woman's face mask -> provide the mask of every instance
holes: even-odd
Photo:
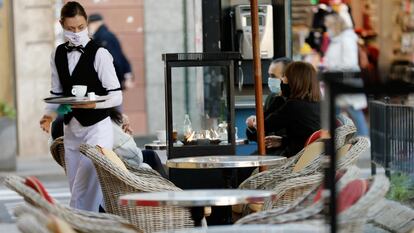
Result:
[[[281,80],[277,78],[269,77],[268,80],[268,86],[271,92],[277,94],[279,94],[281,92],[281,88],[280,83],[281,85]]]
[[[64,36],[67,41],[76,46],[82,45],[87,43],[89,40],[88,30],[86,27],[84,30],[77,33],[72,32],[67,30],[64,30]]]
[[[288,98],[290,95],[290,88],[289,84],[286,84],[282,82],[281,81],[280,86],[282,93],[283,96]]]

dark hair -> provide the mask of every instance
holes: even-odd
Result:
[[[295,99],[299,99],[314,102],[319,102],[321,97],[319,83],[317,79],[317,74],[315,68],[309,63],[298,61],[290,63],[287,67],[286,66],[285,75],[288,80],[288,84],[290,88],[290,94],[289,98]]]
[[[286,57],[280,57],[278,58],[277,58],[273,60],[272,60],[271,64],[282,63],[283,63],[284,67],[285,66],[291,63],[293,61],[290,58]]]
[[[75,1],[69,1],[62,7],[61,11],[60,20],[63,22],[65,18],[69,18],[74,17],[77,15],[83,16],[85,19],[86,20],[88,19],[87,15],[82,5]]]
[[[108,113],[112,121],[114,121],[116,124],[121,125],[123,124],[123,118],[122,113],[121,113],[117,110],[114,108],[110,108],[108,111]]]

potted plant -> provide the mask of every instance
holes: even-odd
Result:
[[[414,208],[414,176],[410,176],[410,175],[398,172],[397,173],[393,173],[390,178],[390,182],[391,184],[390,189],[386,196],[387,198],[392,200],[397,201],[410,207],[410,208]]]
[[[16,136],[17,127],[16,126],[16,112],[14,108],[5,102],[0,100],[0,148],[2,148],[0,154],[0,171],[6,171],[15,170],[16,168],[17,141]]]

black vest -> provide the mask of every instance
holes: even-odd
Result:
[[[78,62],[71,75],[70,75],[68,66],[67,53],[65,47],[68,43],[61,44],[57,47],[55,57],[55,62],[59,78],[63,91],[63,96],[72,96],[71,91],[73,85],[87,85],[87,92],[95,92],[95,94],[100,96],[107,95],[108,91],[103,86],[94,67],[95,56],[99,47],[92,39],[86,46]],[[93,125],[109,116],[108,111],[110,109],[72,109],[72,112],[64,115],[64,123],[67,125],[74,116],[82,126],[89,126]]]

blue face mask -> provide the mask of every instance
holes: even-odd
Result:
[[[268,86],[271,92],[277,94],[279,94],[281,92],[281,88],[280,86],[281,80],[279,78],[275,78],[269,77],[268,80]]]

